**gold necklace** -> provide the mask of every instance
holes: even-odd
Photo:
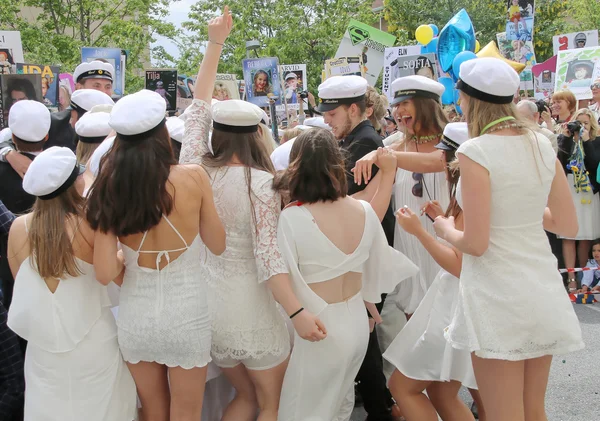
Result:
[[[442,135],[441,133],[439,134],[424,136],[422,136],[412,135],[410,139],[409,140],[417,144],[423,144],[431,142],[431,141],[439,139]]]
[[[511,129],[522,128],[522,125],[518,123],[512,122],[508,122],[510,123],[505,123],[499,124],[487,130],[486,133],[487,134],[498,131],[507,129]]]

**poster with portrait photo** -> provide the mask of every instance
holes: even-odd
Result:
[[[506,38],[510,40],[532,41],[533,37],[535,2],[534,0],[507,0],[507,11],[506,34]]]
[[[66,109],[70,106],[70,99],[72,94],[75,90],[75,84],[72,73],[59,73],[59,80],[58,99],[59,97],[58,111],[62,111]]]
[[[145,71],[145,89],[158,93],[165,101],[167,107],[167,111],[175,111],[177,107],[177,69],[150,69]]]
[[[512,40],[508,39],[505,32],[496,34],[499,51],[501,52],[502,56],[510,60],[518,62],[526,65],[526,68],[530,68],[534,65],[537,64],[532,41]]]
[[[532,72],[534,80],[534,95],[535,99],[549,99],[552,95],[554,91],[557,60],[557,56],[554,56],[544,62],[536,65],[532,67]]]
[[[18,31],[0,31],[0,74],[10,74],[16,71],[15,67],[16,63],[24,63],[24,58],[20,32]]]
[[[594,80],[600,77],[600,47],[590,47],[579,49],[560,51],[557,55],[557,67],[555,83],[555,91],[564,90],[571,90],[578,100],[592,99],[591,85]]]
[[[8,116],[11,106],[15,103],[21,100],[33,100],[41,102],[42,94],[41,74],[6,74],[0,76],[0,129],[4,128],[8,126]]]
[[[246,91],[246,100],[260,107],[268,107],[270,98],[274,100],[276,105],[281,105],[281,87],[278,58],[273,57],[267,58],[246,59],[242,60],[243,69]]]
[[[553,36],[553,51],[555,55],[560,51],[582,48],[598,46],[598,30],[583,31]]]
[[[16,74],[41,74],[42,92],[42,102],[52,111],[50,112],[58,111],[59,103],[59,73],[60,69],[59,66],[53,66],[29,64],[17,63],[16,68]]]
[[[300,103],[303,103],[303,109],[308,110],[308,105],[300,96],[301,92],[307,91],[308,87],[307,74],[307,68],[306,64],[293,64],[289,65],[280,65],[280,73],[282,76],[284,88],[283,98],[287,105],[288,110],[300,110]],[[281,106],[278,106],[278,111],[285,108],[282,104]]]
[[[220,101],[231,100],[240,100],[239,92],[238,83],[236,75],[232,74],[217,74],[214,85],[213,94],[212,98]]]

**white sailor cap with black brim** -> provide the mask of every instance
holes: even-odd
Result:
[[[445,126],[441,140],[435,147],[442,150],[449,151],[456,151],[469,137],[468,131],[468,127],[467,123],[463,122],[457,122],[455,123],[449,123]]]
[[[73,78],[76,83],[80,83],[89,78],[102,79],[110,80],[112,82],[115,75],[115,70],[112,64],[98,60],[93,60],[95,61],[81,63],[81,64],[77,66],[73,74]]]
[[[486,57],[466,61],[460,65],[459,80],[456,85],[456,89],[460,90],[469,96],[493,104],[509,104],[514,100],[514,96],[520,86],[520,78],[516,71],[508,64],[502,60],[496,58]]]
[[[102,143],[112,130],[109,124],[110,116],[110,111],[93,111],[99,107],[104,107],[102,106],[95,106],[91,111],[84,114],[75,124],[75,132],[79,137],[79,142],[90,144],[98,144]]]
[[[56,146],[48,149],[39,154],[31,163],[23,179],[23,189],[28,193],[42,200],[49,200],[57,197],[71,187],[79,176],[85,171],[85,166],[78,164],[75,154],[69,148]]]
[[[48,134],[51,126],[51,117],[50,112],[46,106],[40,102],[31,100],[22,100],[13,104],[9,111],[8,120],[8,125],[13,135],[22,141],[30,143],[35,143],[44,140]]]
[[[110,96],[100,91],[93,89],[79,89],[74,92],[71,97],[70,104],[71,108],[82,114],[89,111],[94,107],[98,105],[109,105],[113,106],[115,103]]]
[[[440,101],[445,89],[444,85],[434,80],[424,76],[418,75],[413,75],[409,76],[406,76],[396,79],[392,82],[392,86],[393,98],[389,106],[394,106],[402,102],[415,97],[429,98],[438,101]]]
[[[242,100],[229,100],[225,101],[220,101],[211,106],[213,122],[213,129],[231,133],[254,133],[258,131],[259,124],[264,117],[263,112],[258,106]]]
[[[155,92],[148,90],[142,90],[138,92],[124,97],[117,102],[113,108],[110,115],[109,124],[116,132],[120,140],[129,141],[135,141],[144,139],[152,135],[166,124],[166,103],[162,97]]]
[[[167,129],[171,138],[178,143],[182,143],[185,129],[185,124],[184,120],[183,120],[178,117],[167,117],[166,123]]]
[[[320,113],[331,111],[342,105],[350,105],[358,102],[364,99],[368,86],[368,82],[363,77],[353,75],[347,76],[333,76],[323,82],[318,88],[318,95],[321,101],[316,110]]]

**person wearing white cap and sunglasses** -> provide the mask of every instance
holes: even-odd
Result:
[[[199,419],[202,410],[204,387],[211,348],[211,325],[203,263],[200,257],[203,242],[214,254],[221,254],[225,247],[225,232],[216,212],[208,178],[205,171],[197,165],[178,165],[173,155],[168,131],[165,124],[166,104],[161,96],[151,91],[144,90],[121,99],[112,109],[109,124],[117,133],[113,146],[103,160],[98,176],[88,194],[86,218],[95,232],[95,246],[94,267],[99,281],[107,282],[124,270],[117,324],[119,345],[136,383],[143,411],[161,420],[170,418]],[[117,241],[121,242],[123,261],[119,256]]]
[[[106,285],[114,279],[98,282],[95,275],[95,233],[85,221],[85,204],[82,194],[84,186],[82,174],[85,168],[79,165],[73,152],[67,148],[52,147],[40,154],[32,163],[23,181],[23,188],[36,199],[33,211],[16,219],[11,228],[9,243],[9,263],[15,277],[15,286],[13,300],[8,316],[8,326],[28,343],[25,360],[25,420],[62,420],[71,418],[102,421],[107,420],[133,420],[136,412],[136,393],[135,384],[122,358],[117,340],[117,330]]]
[[[48,138],[48,131],[50,127],[50,111],[40,102],[28,100],[18,102],[11,107],[8,121],[13,141],[20,155],[30,162],[43,151],[45,143]],[[0,162],[0,199],[10,211],[16,214],[28,212],[35,202],[35,197],[26,191],[23,187],[22,180],[24,174],[17,172],[8,162]],[[13,278],[7,263],[7,237],[3,235],[0,239],[0,278],[2,282],[5,300],[4,304],[7,310],[10,306],[12,291]]]
[[[470,139],[457,150],[462,179],[456,197],[464,212],[464,231],[455,229],[453,218],[438,217],[434,225],[439,236],[464,253],[460,280],[461,286],[456,311],[444,335],[453,347],[471,352],[476,379],[487,412],[499,421],[526,419],[529,413],[545,419],[544,399],[552,357],[584,348],[580,326],[560,276],[544,230],[568,237],[574,236],[578,229],[574,204],[570,197],[567,179],[548,139],[532,130],[520,118],[512,101],[520,83],[518,74],[503,61],[493,58],[479,58],[462,63],[457,86],[460,96],[460,104],[469,126]],[[537,291],[534,303],[524,292]]]
[[[207,253],[203,260],[208,271],[214,306],[213,341],[212,352],[213,360],[220,368],[236,390],[235,398],[225,410],[222,421],[255,420],[258,409],[260,421],[276,421],[282,384],[290,351],[290,339],[284,318],[276,306],[276,299],[290,317],[300,337],[315,341],[324,338],[322,325],[316,317],[307,311],[299,311],[301,306],[292,289],[286,265],[277,245],[277,225],[281,207],[281,198],[273,188],[274,169],[258,133],[260,120],[264,117],[259,108],[247,102],[234,100],[218,102],[211,107],[210,102],[222,46],[230,33],[233,23],[229,10],[226,6],[223,16],[212,20],[208,25],[208,44],[197,78],[205,83],[196,84],[193,103],[187,112],[185,131],[180,158],[181,163],[192,162],[202,164],[210,174],[217,209],[227,229],[227,248],[221,257]],[[212,137],[208,139],[212,113]]]
[[[359,199],[370,200],[369,191],[365,190],[366,184],[357,184],[350,171],[355,165],[356,161],[371,152],[376,154],[377,148],[383,147],[382,139],[367,118],[367,110],[366,95],[368,84],[366,80],[359,76],[333,76],[321,84],[318,89],[321,102],[316,109],[322,114],[325,122],[332,128],[332,132],[338,140],[342,149],[346,152],[347,158],[345,163],[348,176],[348,194],[354,196]],[[365,361],[359,372],[357,388],[363,399],[365,409],[372,420],[387,420],[391,418],[391,409],[393,402],[385,384],[385,378],[381,369],[381,353],[377,337],[376,329],[372,331]],[[391,205],[383,218],[382,225],[389,244],[393,245],[394,228],[395,223]],[[383,304],[378,304],[379,312]],[[375,167],[374,176],[378,173]]]
[[[444,329],[450,323],[459,291],[459,278],[463,254],[445,242],[440,241],[425,228],[418,214],[418,209],[403,207],[396,214],[398,224],[406,233],[418,239],[441,267],[436,277],[416,311],[382,356],[394,365],[395,370],[389,381],[390,388],[407,421],[437,421],[439,413],[442,419],[473,420],[473,416],[458,395],[461,384],[471,389],[477,388],[471,362],[471,354],[466,351],[453,349],[444,339]],[[428,202],[420,211],[435,219],[438,215],[455,216],[459,230],[463,228],[462,211],[456,201],[455,194],[460,175],[458,168],[453,168],[456,150],[469,138],[467,123],[450,123],[445,127],[441,141],[436,147],[443,151],[451,201],[446,211],[436,202]],[[480,402],[478,407],[481,420],[485,412]],[[427,395],[422,394],[426,389]]]
[[[87,164],[93,153],[112,131],[112,129],[109,124],[110,113],[112,109],[112,105],[96,105],[79,119],[75,125],[75,129],[78,136],[78,143],[76,153],[78,161]]]

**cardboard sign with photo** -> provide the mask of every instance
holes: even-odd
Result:
[[[268,107],[270,104],[270,98],[274,100],[276,105],[281,105],[281,88],[278,58],[269,58],[247,59],[242,60],[246,91],[246,100],[260,107]]]
[[[600,77],[600,47],[590,47],[588,48],[560,51],[557,56],[557,67],[555,85],[555,91],[564,90],[571,90],[575,95],[578,100],[588,99],[592,99],[591,85],[593,81]]]
[[[42,89],[41,74],[6,74],[0,76],[0,129],[4,128],[8,126],[8,117],[9,111],[13,104],[22,100],[33,100],[42,102]]]
[[[111,64],[115,70],[115,75],[113,75],[113,98],[119,98],[124,95],[124,68],[123,66],[124,60],[122,56],[122,50],[117,48],[104,48],[82,47],[81,50],[81,56],[82,62],[90,62],[96,60],[104,61]]]
[[[598,29],[594,30],[577,32],[553,36],[553,51],[555,55],[560,51],[599,46],[598,45]]]
[[[533,39],[535,4],[534,0],[507,0],[507,11],[506,34],[506,39],[513,40],[532,41]]]
[[[280,74],[282,75],[284,83],[284,94],[283,98],[287,106],[288,110],[300,110],[300,103],[304,104],[303,109],[308,109],[308,106],[306,102],[302,101],[301,94],[307,91],[308,87],[307,76],[307,71],[306,64],[294,64],[290,65],[281,65]],[[278,106],[278,112],[282,108],[286,108],[283,106]]]
[[[52,111],[58,111],[59,105],[59,66],[51,66],[27,64],[18,63],[16,66],[17,74],[41,74],[42,92],[42,102]]]
[[[238,100],[240,99],[239,94],[237,77],[233,74],[217,74],[214,86],[212,98],[221,101],[234,99]]]
[[[417,45],[413,46],[393,47],[385,48],[382,87],[382,91],[390,101],[393,99],[393,92],[391,92],[391,84],[396,79],[395,75],[397,74],[396,69],[397,69],[399,60],[404,57],[418,55],[421,51],[421,47]]]
[[[551,97],[554,91],[555,83],[555,78],[557,63],[557,56],[554,56],[544,62],[536,65],[532,67],[532,72],[534,79],[534,97],[537,99],[547,99]]]
[[[20,32],[18,31],[0,31],[0,74],[10,74],[16,72],[15,65],[18,63],[24,63],[24,58]]]
[[[396,65],[391,70],[392,80],[402,77],[413,75],[418,75],[427,77],[434,80],[438,80],[438,74],[437,57],[435,53],[426,53],[415,55],[402,57],[398,58]]]
[[[157,93],[165,100],[167,107],[167,111],[175,111],[177,107],[177,69],[151,69],[145,71],[146,78],[145,79],[145,88]]]

